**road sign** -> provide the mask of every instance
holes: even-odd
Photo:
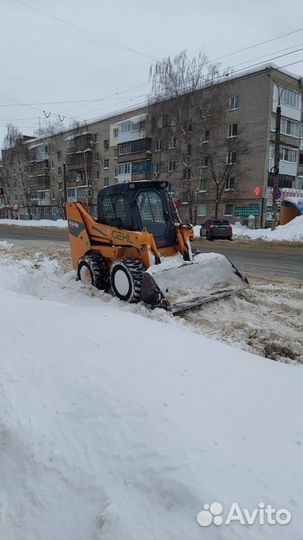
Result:
[[[236,207],[235,212],[236,217],[247,217],[251,215],[258,216],[260,215],[260,208],[258,207]]]

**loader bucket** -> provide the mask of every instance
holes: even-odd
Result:
[[[160,264],[151,267],[143,274],[142,293],[142,300],[154,307],[160,307],[177,314],[212,301],[235,294],[248,287],[248,282],[225,256],[215,253],[200,254],[194,256],[193,261],[185,262],[180,255],[169,257]]]

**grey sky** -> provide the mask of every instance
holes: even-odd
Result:
[[[66,116],[65,125],[74,119],[88,120],[110,112],[141,103],[148,92],[149,67],[152,60],[175,54],[186,48],[192,55],[202,51],[212,59],[295,30],[303,26],[303,9],[301,0],[217,0],[212,2],[201,0],[117,0],[113,2],[97,0],[0,0],[1,85],[0,90],[0,138],[2,143],[6,123],[12,120],[24,133],[32,134],[44,117],[43,111],[50,112],[53,120],[58,114]],[[275,56],[288,54],[274,61],[279,67],[302,60],[302,51],[290,55],[295,50],[302,46],[302,31],[222,59],[222,67],[233,66],[238,69]],[[303,61],[286,68],[291,72],[302,75]],[[63,19],[71,24],[87,30],[80,30],[57,20]],[[79,101],[76,103],[48,104],[55,101]],[[106,98],[98,102],[80,103],[79,100],[94,100]],[[34,105],[16,106],[21,103]],[[43,14],[37,10],[45,11],[49,16]],[[258,57],[267,55],[263,60]],[[128,91],[124,90],[138,86]]]

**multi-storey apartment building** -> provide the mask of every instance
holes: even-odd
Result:
[[[226,217],[232,222],[245,220],[249,214],[255,215],[257,226],[264,226],[271,210],[270,192],[273,181],[276,114],[277,105],[281,105],[280,188],[303,189],[302,96],[302,87],[299,79],[273,67],[267,67],[257,71],[221,81],[216,86],[202,88],[196,91],[192,114],[187,123],[189,139],[181,141],[175,118],[159,118],[152,122],[153,110],[149,106],[112,116],[50,136],[24,142],[28,149],[28,162],[26,166],[26,185],[29,192],[33,217],[57,217],[63,214],[64,202],[80,200],[87,204],[91,213],[95,214],[98,189],[113,183],[149,179],[168,181],[181,215],[184,219],[201,223],[214,214],[216,207],[219,217]],[[3,150],[3,177],[7,184],[11,183],[10,205],[18,217],[25,217],[29,211],[15,192],[16,177],[8,179],[5,175],[9,168],[8,151]],[[215,178],[221,182],[219,197]]]

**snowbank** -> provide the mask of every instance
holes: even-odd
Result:
[[[113,539],[192,538],[287,539],[301,537],[301,416],[300,397],[302,372],[299,368],[275,362],[235,349],[186,330],[174,321],[167,324],[143,318],[124,309],[118,299],[106,303],[107,295],[83,289],[81,283],[75,282],[73,273],[63,276],[56,262],[39,258],[32,262],[13,262],[9,252],[0,255],[0,289],[1,299],[0,322],[1,364],[0,395],[0,465],[1,537],[9,539],[61,539],[102,538]],[[204,504],[222,502],[225,512],[233,501],[252,511],[260,502],[292,511],[292,519],[288,525],[211,525],[205,529],[198,525],[196,517]]]
[[[233,226],[233,237],[236,238],[261,239],[267,241],[303,241],[303,216],[298,216],[291,221],[287,224],[282,226],[278,226],[273,232],[271,229],[251,229],[238,223]]]
[[[36,220],[2,219],[0,219],[0,225],[9,225],[33,227],[40,227],[38,228],[45,227],[67,228],[67,220],[60,219],[56,220],[50,220],[46,219]]]

